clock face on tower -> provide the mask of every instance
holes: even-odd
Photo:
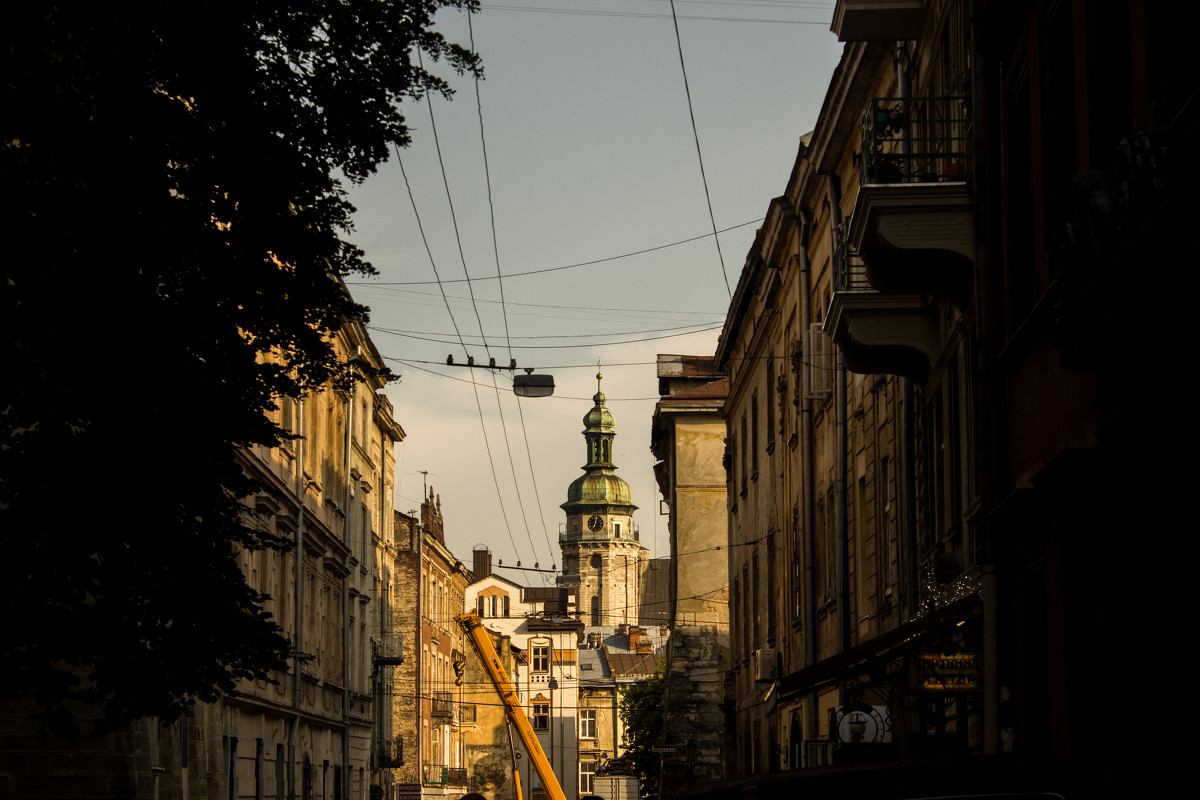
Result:
[[[604,522],[603,518],[600,515],[594,514],[588,519],[588,529],[594,532],[598,532],[602,529]]]

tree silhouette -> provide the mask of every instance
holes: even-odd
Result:
[[[620,688],[619,715],[625,727],[622,745],[627,750],[622,759],[631,763],[633,772],[639,777],[641,797],[657,797],[661,756],[651,751],[653,746],[662,744],[665,688],[663,664],[659,664],[653,677]]]
[[[352,209],[341,181],[361,181],[410,137],[397,101],[433,92],[450,95],[446,82],[413,62],[417,51],[460,72],[480,72],[478,57],[432,30],[432,17],[441,7],[476,10],[476,0],[302,0],[286,3],[243,1],[155,4],[31,3],[8,9],[0,34],[0,153],[6,250],[0,268],[0,354],[0,596],[6,625],[0,658],[0,693],[37,702],[54,731],[73,730],[65,698],[84,689],[104,707],[101,729],[154,713],[167,718],[282,664],[290,648],[231,558],[232,546],[279,546],[250,525],[240,499],[255,489],[236,464],[238,447],[279,443],[282,431],[268,417],[282,395],[298,396],[308,387],[351,380],[351,366],[336,359],[328,337],[348,320],[367,320],[340,278],[374,271],[349,239]]]

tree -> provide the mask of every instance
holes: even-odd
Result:
[[[37,702],[53,730],[71,732],[66,697],[85,688],[103,707],[102,729],[152,714],[171,719],[197,700],[212,700],[244,677],[261,677],[284,663],[290,648],[231,558],[232,544],[259,549],[282,544],[255,531],[240,500],[253,490],[234,460],[238,447],[279,443],[283,432],[268,417],[282,395],[299,396],[309,387],[352,380],[352,365],[337,362],[329,338],[342,324],[368,316],[348,295],[340,278],[374,271],[350,240],[352,211],[340,181],[361,181],[410,136],[397,102],[431,92],[451,94],[445,81],[413,63],[416,50],[461,72],[481,73],[477,56],[432,30],[434,13],[445,7],[476,11],[477,0],[298,0],[288,3],[237,1],[156,4],[34,3],[11,9],[0,29],[0,152],[6,249],[0,270],[0,346],[6,374],[0,384],[0,606],[5,618],[0,693]]]
[[[639,776],[642,797],[657,797],[661,757],[652,751],[653,746],[661,744],[663,729],[665,686],[663,667],[660,663],[654,677],[622,687],[620,691],[619,714],[624,727],[622,746],[627,750],[622,758],[632,765],[633,772]]]

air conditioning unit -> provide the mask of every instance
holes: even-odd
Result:
[[[771,682],[778,678],[778,660],[777,651],[773,649],[760,649],[754,651],[753,656],[755,682]]]

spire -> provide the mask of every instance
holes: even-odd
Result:
[[[593,398],[594,405],[583,418],[587,457],[583,470],[586,472],[569,487],[567,503],[563,505],[564,510],[582,505],[592,510],[601,507],[629,509],[625,513],[631,513],[636,507],[632,502],[630,490],[626,482],[614,474],[616,467],[612,460],[614,439],[616,435],[615,422],[613,415],[606,405],[606,397],[602,389],[603,373],[598,359],[596,376],[597,390]]]

